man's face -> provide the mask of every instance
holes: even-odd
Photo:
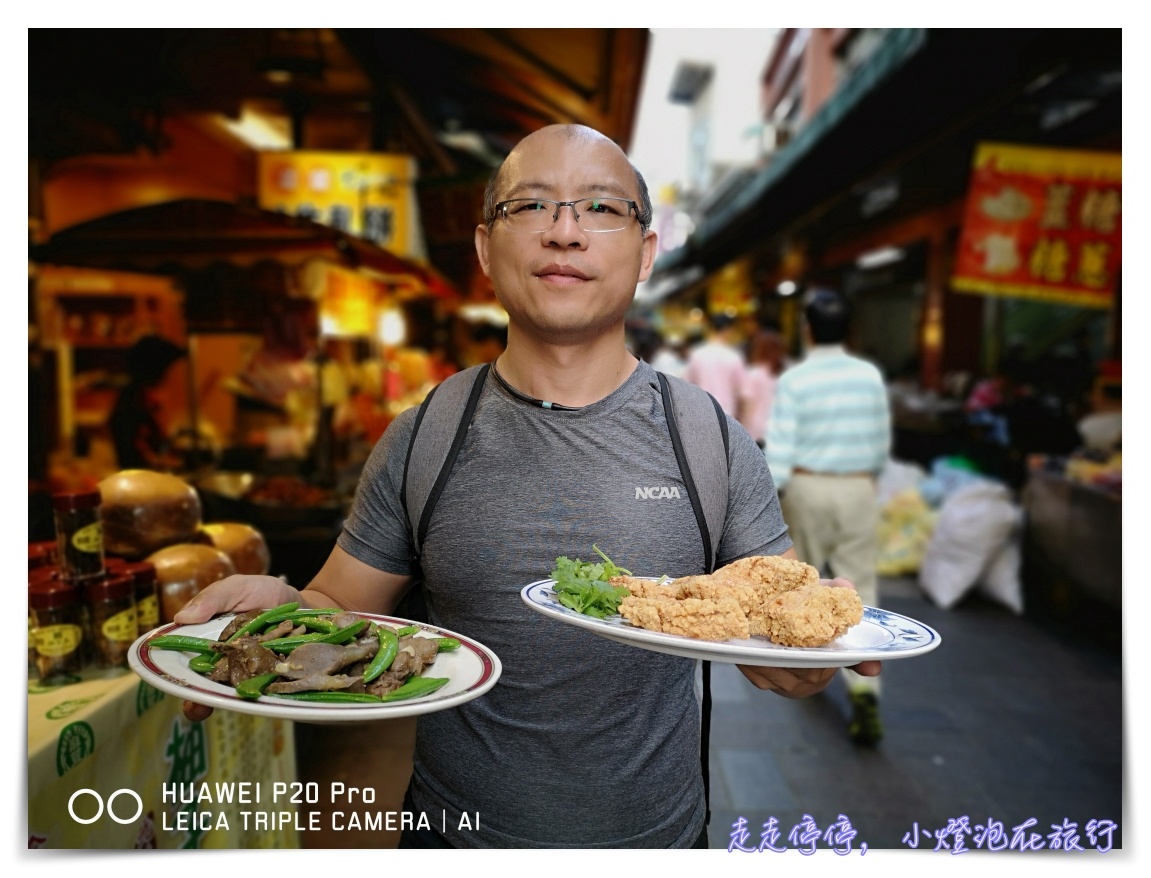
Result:
[[[492,281],[497,298],[509,314],[512,327],[544,343],[579,344],[621,327],[637,283],[650,275],[656,252],[656,233],[642,234],[634,212],[627,228],[611,232],[587,232],[580,229],[570,207],[561,208],[558,220],[542,233],[520,231],[498,217],[490,232],[484,224],[476,229],[476,245],[482,270]],[[497,200],[538,197],[560,202],[599,195],[638,200],[639,194],[634,172],[622,152],[610,141],[573,138],[550,128],[530,136],[511,154],[502,171]]]

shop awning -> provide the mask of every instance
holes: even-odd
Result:
[[[1116,32],[1106,29],[1078,33],[1038,29],[893,29],[879,47],[797,133],[742,187],[700,218],[686,245],[659,258],[652,279],[696,264],[711,272],[752,248],[793,235],[828,234],[863,223],[867,215],[859,209],[868,192],[894,176],[901,177],[897,210],[909,215],[918,206],[944,203],[963,194],[975,142],[986,137],[1040,144],[1083,137],[1076,125],[1091,121],[1087,114],[1067,125],[1056,124],[1058,113],[1077,102],[1098,111],[1115,112],[1117,84],[1108,91],[1092,65],[1104,70],[1115,54]],[[1081,69],[1065,61],[1073,57]]]
[[[186,199],[129,209],[58,231],[45,243],[30,247],[30,260],[39,263],[176,275],[197,271],[222,263],[246,268],[267,261],[298,267],[312,260],[322,260],[360,271],[378,280],[414,281],[434,297],[457,299],[460,294],[450,282],[432,268],[402,257],[365,240],[306,219],[225,201]]]

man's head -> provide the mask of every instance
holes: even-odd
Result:
[[[584,343],[614,332],[623,340],[623,322],[638,283],[649,276],[655,260],[656,236],[648,227],[651,209],[646,184],[616,143],[593,129],[577,125],[554,125],[529,134],[510,153],[493,178],[485,197],[485,222],[476,228],[475,239],[481,267],[492,282],[497,297],[510,316],[509,344],[521,333],[547,343],[569,344]],[[611,230],[597,231],[592,216],[578,215],[575,207],[566,203],[596,198],[624,206],[617,214],[620,223]],[[535,213],[526,224],[495,206],[511,199],[539,200],[545,215]],[[554,211],[545,202],[565,203]],[[625,205],[635,201],[635,211]]]
[[[502,199],[500,186],[503,181],[503,172],[511,156],[510,154],[492,176],[485,189],[483,205],[483,219],[490,231],[497,218],[496,204]],[[648,187],[641,173],[635,166],[631,165],[639,197],[635,199],[638,205],[636,213],[642,232],[646,234],[651,225],[653,210]],[[606,136],[589,127],[578,125],[554,125],[536,132],[521,141],[521,145],[537,134],[555,130],[571,139],[600,140],[611,142]]]
[[[828,288],[818,287],[811,290],[808,294],[804,309],[805,318],[814,344],[837,344],[846,341],[850,324],[851,313],[849,304],[840,294]]]

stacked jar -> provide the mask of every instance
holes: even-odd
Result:
[[[30,663],[42,683],[55,684],[75,681],[84,665],[85,604],[81,587],[64,579],[57,568],[41,567],[29,573],[29,623]]]

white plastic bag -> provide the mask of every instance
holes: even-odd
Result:
[[[920,584],[932,602],[945,609],[951,609],[971,590],[980,584],[985,594],[1017,613],[1022,612],[1022,596],[1018,581],[1019,558],[1018,547],[1021,513],[1006,485],[989,480],[981,480],[960,488],[946,498],[939,510],[936,523],[924,553],[919,575]]]

